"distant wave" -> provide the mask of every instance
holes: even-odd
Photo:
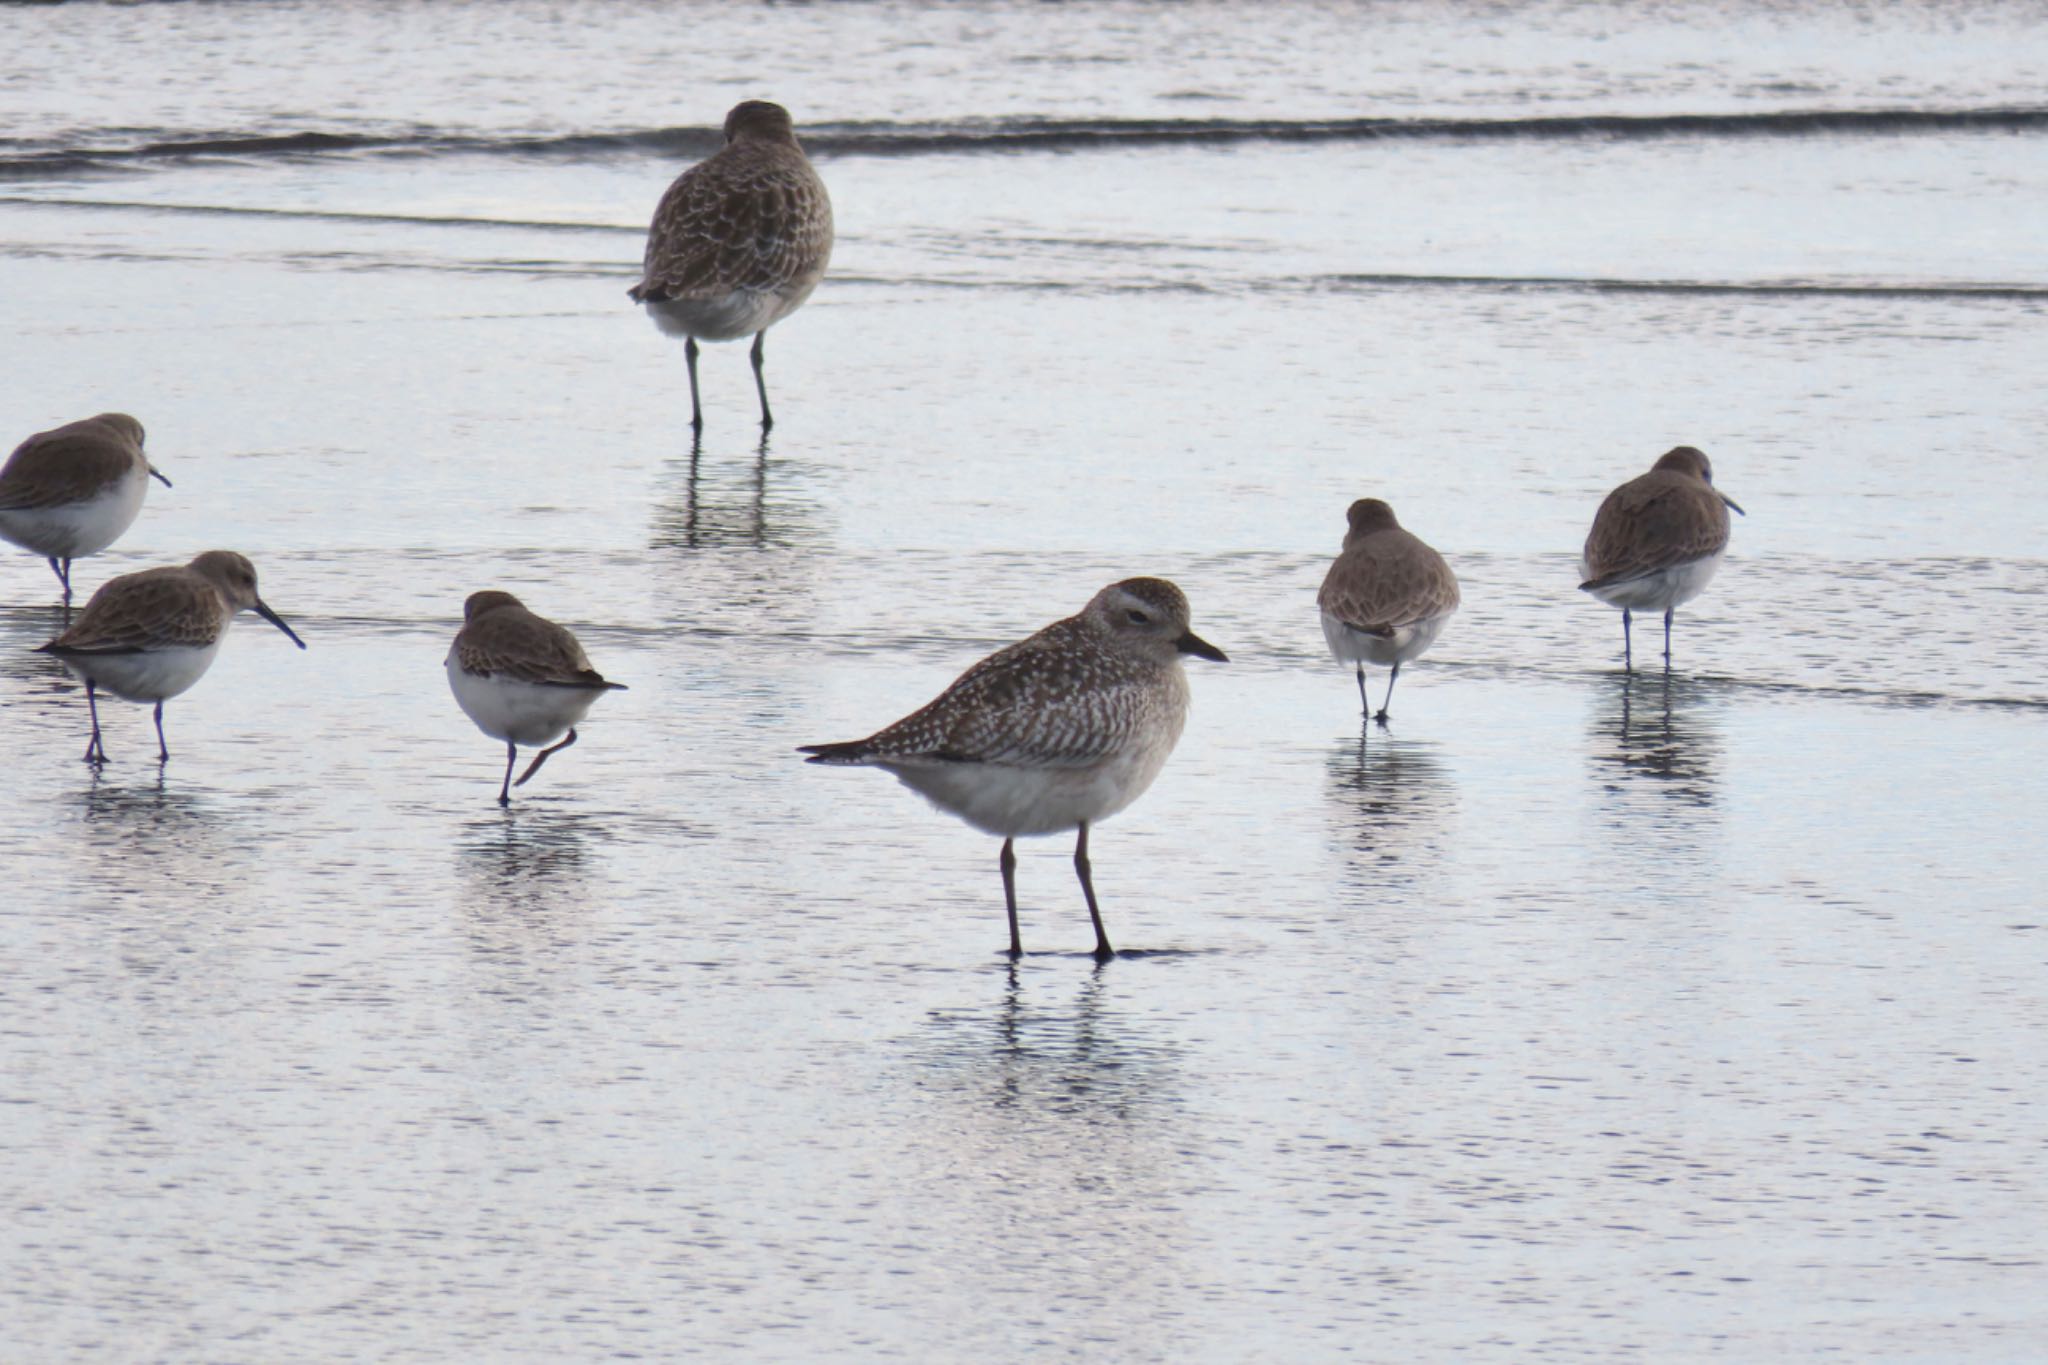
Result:
[[[1731,114],[1565,115],[1522,118],[1367,118],[1324,120],[1098,120],[1008,119],[942,124],[855,123],[806,125],[801,131],[807,146],[821,155],[891,156],[1257,142],[1305,143],[1411,139],[1443,140],[1794,137],[1822,134],[1907,135],[1971,132],[2048,132],[2048,107],[1945,110],[1807,110]],[[379,133],[296,132],[265,135],[227,132],[147,138],[124,144],[57,146],[0,138],[0,179],[61,177],[192,158],[266,159],[332,155],[501,155],[568,158],[645,153],[677,159],[700,157],[719,144],[717,129],[670,128],[541,136],[455,134],[432,129],[405,129]]]

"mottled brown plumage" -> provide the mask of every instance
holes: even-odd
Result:
[[[1326,641],[1338,661],[1355,663],[1362,707],[1372,715],[1365,682],[1365,663],[1391,665],[1387,699],[1375,717],[1383,725],[1401,664],[1427,651],[1461,602],[1456,576],[1439,553],[1400,526],[1390,505],[1378,499],[1359,499],[1349,507],[1343,548],[1327,573],[1318,595]]]
[[[465,624],[455,637],[454,652],[460,668],[478,677],[498,677],[533,683],[600,688],[611,687],[591,664],[579,642],[569,630],[528,610],[513,594],[490,589],[472,594],[464,603]]]
[[[144,430],[135,418],[121,413],[105,413],[32,435],[21,443],[0,470],[0,537],[44,556],[60,582],[67,607],[71,599],[70,569],[73,560],[107,549],[133,523],[143,504],[150,477],[169,485],[169,480],[151,465],[144,452]]]
[[[1583,549],[1581,589],[1622,610],[1625,669],[1632,671],[1632,610],[1663,609],[1665,667],[1669,670],[1671,628],[1675,608],[1697,596],[1713,578],[1730,536],[1729,510],[1744,510],[1713,486],[1711,464],[1699,449],[1682,445],[1662,455],[1649,472],[1614,489],[1602,503]]]

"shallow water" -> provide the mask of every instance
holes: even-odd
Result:
[[[2026,1358],[2044,1351],[2041,922],[2048,577],[2039,530],[2047,161],[2026,7],[1924,5],[1863,18],[1675,5],[1622,29],[1608,7],[1097,6],[693,9],[687,83],[671,7],[457,6],[59,6],[6,14],[25,42],[0,90],[0,294],[15,305],[3,428],[18,435],[108,407],[135,411],[174,484],[81,584],[218,545],[247,551],[309,652],[246,620],[203,683],[166,709],[172,761],[159,772],[145,708],[108,704],[106,772],[86,769],[83,695],[32,649],[59,625],[49,573],[26,553],[0,558],[0,731],[5,737],[0,1270],[10,1339],[33,1358],[1101,1358]],[[968,664],[1134,572],[1174,578],[1231,664],[1190,666],[1196,711],[1158,786],[1090,841],[1117,960],[1097,966],[1064,839],[1020,847],[1025,960],[1006,962],[996,846],[875,774],[805,768],[794,745],[861,734],[919,704]],[[842,235],[828,282],[767,344],[778,427],[760,443],[743,347],[705,350],[706,438],[692,451],[681,357],[626,301],[651,203],[731,101],[766,87],[794,109],[833,191]],[[1701,445],[1748,514],[1710,591],[1678,614],[1672,677],[1620,675],[1616,615],[1575,591],[1575,554],[1599,497],[1680,440]],[[501,586],[575,628],[616,693],[507,811],[492,804],[503,755],[453,707],[440,667],[468,591]],[[1399,687],[1391,730],[1360,731],[1353,680],[1325,654],[1312,601],[1353,497],[1383,495],[1460,573],[1465,608]],[[1709,126],[1484,129],[1481,121],[1696,115]],[[1789,113],[1876,110],[1889,126],[1799,128]],[[106,78],[87,99],[46,93],[90,52]],[[1450,120],[1328,136],[1313,119]],[[174,156],[138,148],[234,137],[253,145]],[[756,51],[787,59],[777,79],[739,79]]]

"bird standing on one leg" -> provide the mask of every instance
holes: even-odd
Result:
[[[101,687],[128,701],[153,702],[160,763],[169,760],[162,727],[163,703],[191,688],[209,668],[237,611],[251,608],[304,650],[304,641],[258,596],[256,572],[248,559],[233,551],[216,550],[201,554],[185,566],[157,568],[113,578],[96,591],[74,624],[37,651],[51,654],[85,682],[92,728],[85,761],[97,764],[106,762],[96,707],[96,690]]]
[[[59,581],[67,613],[72,599],[70,572],[72,561],[106,549],[132,525],[143,505],[150,477],[170,486],[170,481],[150,463],[144,452],[144,429],[136,419],[123,413],[105,413],[35,434],[23,441],[0,469],[0,537],[44,556]]]
[[[1364,664],[1391,664],[1386,701],[1374,719],[1384,726],[1400,664],[1427,651],[1461,602],[1456,577],[1438,552],[1400,526],[1390,505],[1378,499],[1359,499],[1349,507],[1343,549],[1329,570],[1317,598],[1328,648],[1340,662],[1354,662],[1364,714],[1373,715],[1366,690]]]
[[[1649,472],[1614,489],[1601,504],[1583,550],[1581,590],[1622,609],[1625,671],[1632,672],[1632,609],[1663,609],[1665,671],[1670,669],[1670,633],[1675,608],[1701,594],[1717,570],[1730,537],[1729,509],[1742,514],[1743,508],[1713,487],[1711,464],[1699,449],[1682,445],[1662,455]]]
[[[732,108],[724,124],[726,147],[678,177],[660,200],[648,234],[642,282],[629,291],[665,334],[683,336],[692,398],[692,429],[703,427],[697,372],[698,340],[723,341],[753,335],[750,354],[765,431],[773,425],[762,372],[765,330],[803,304],[823,276],[835,238],[830,201],[825,187],[797,141],[789,111],[773,103],[749,100]]]
[[[1187,599],[1172,582],[1135,577],[1103,588],[1082,611],[980,661],[924,708],[860,741],[801,746],[813,763],[880,766],[941,809],[1004,839],[1000,860],[1013,957],[1022,953],[1016,905],[1014,838],[1077,830],[1074,862],[1095,931],[1097,958],[1114,956],[1096,900],[1088,851],[1089,827],[1135,802],[1157,776],[1183,729],[1189,698],[1181,654],[1226,661],[1223,652],[1191,632]]]
[[[498,802],[508,806],[510,788],[530,780],[549,756],[577,742],[575,727],[598,698],[610,690],[625,690],[625,684],[608,681],[595,670],[571,631],[530,611],[511,593],[487,589],[470,595],[465,602],[465,620],[444,663],[450,685],[459,706],[485,735],[506,742],[507,762]],[[511,776],[519,745],[544,746],[515,783]]]

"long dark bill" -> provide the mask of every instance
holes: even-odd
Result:
[[[1176,647],[1180,653],[1191,654],[1217,662],[1228,662],[1228,657],[1222,650],[1202,639],[1192,632],[1187,632],[1176,641]]]
[[[287,623],[265,604],[259,600],[254,605],[254,610],[263,618],[280,630],[302,650],[306,649],[306,645]]]

